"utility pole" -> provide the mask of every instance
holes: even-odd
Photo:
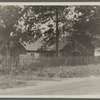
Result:
[[[58,24],[58,10],[56,6],[56,57],[60,56],[59,55],[59,37]]]

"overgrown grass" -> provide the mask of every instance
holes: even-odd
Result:
[[[15,76],[14,74],[14,76],[8,75],[1,75],[0,78],[0,89],[4,89],[18,87],[31,86],[32,84],[32,86],[36,85],[35,79],[34,81],[33,79],[31,76],[25,75],[26,76],[19,75]]]
[[[94,65],[78,66],[68,66],[52,67],[38,67],[32,68],[32,64],[30,69],[30,67],[28,68],[13,68],[13,70],[9,69],[10,70],[5,69],[7,70],[0,70],[0,89],[3,89],[16,87],[31,86],[31,85],[33,86],[37,84],[36,81],[37,80],[49,80],[53,79],[54,80],[58,78],[70,78],[83,77],[87,77],[92,75],[99,76],[100,74],[100,65]]]
[[[91,76],[92,75],[96,75],[94,76],[100,75],[100,65],[89,65],[85,66],[64,66],[53,68],[55,67],[48,68],[46,68],[41,72],[44,73],[46,74],[46,76],[51,77],[67,78],[84,77]]]
[[[42,67],[44,66],[36,67],[31,65],[31,68],[30,66],[18,67],[20,68],[16,67],[12,69],[8,68],[0,69],[0,75],[23,75],[21,76],[26,75],[28,76],[32,75],[36,77],[45,77],[50,78],[57,77],[62,78],[79,77],[83,77],[91,75],[100,75],[100,64],[96,64],[98,65],[89,65],[73,66],[67,66],[51,67]]]

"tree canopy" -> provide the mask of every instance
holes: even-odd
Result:
[[[19,38],[23,43],[23,41],[30,42],[34,42],[39,38],[42,36],[46,36],[46,38],[44,40],[44,45],[45,49],[52,45],[56,43],[57,52],[59,52],[59,40],[63,40],[65,37],[67,42],[68,36],[70,39],[69,43],[72,45],[73,49],[75,49],[75,41],[77,41],[82,44],[85,48],[93,53],[93,52],[96,47],[95,43],[96,41],[95,35],[98,34],[99,34],[99,28],[100,22],[99,24],[100,18],[100,6],[0,6],[0,44],[6,44],[9,48],[9,42],[12,38],[15,41],[19,41]]]

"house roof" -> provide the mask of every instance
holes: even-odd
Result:
[[[43,40],[47,37],[45,36],[43,36],[41,37],[37,40],[37,41],[33,43],[25,42],[21,43],[23,42],[20,42],[23,47],[28,51],[34,52],[32,51],[37,52],[39,49],[40,51],[42,46],[43,48],[44,42]],[[63,38],[63,40],[59,40],[59,50],[63,50],[63,48],[70,42],[66,41],[67,40]],[[53,45],[51,45],[46,47],[46,51],[56,51],[56,43]],[[12,43],[15,45],[16,45],[16,43]],[[14,47],[13,45],[12,47]]]
[[[66,46],[67,42],[63,41],[59,41],[59,50],[61,50]],[[48,50],[53,51],[57,50],[56,49],[56,44],[52,45],[51,45]]]
[[[35,42],[33,43],[26,42],[28,43],[24,42],[24,43],[25,44],[21,43],[27,51],[39,51],[37,50],[41,49],[42,45],[43,47],[44,41],[43,40],[47,37],[45,36],[41,37]],[[63,41],[59,41],[59,50],[62,50],[65,46],[67,42]],[[48,51],[55,51],[56,49],[56,44],[50,46],[45,50]]]
[[[26,42],[23,43],[25,44],[21,43],[27,51],[36,51],[40,49],[43,45],[43,41],[44,43],[43,39],[46,37],[44,36],[40,37],[36,42],[32,43]]]
[[[100,40],[100,35],[95,35],[95,38],[99,40]]]

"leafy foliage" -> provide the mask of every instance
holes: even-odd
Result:
[[[0,38],[1,36],[0,41],[1,41],[3,45],[1,46],[1,50],[2,48],[5,49],[3,48],[8,49],[10,48],[10,42],[12,39],[15,40],[19,41],[18,35],[17,33],[17,37],[15,36],[14,38],[14,36],[16,33],[17,32],[18,34],[18,30],[17,26],[19,23],[20,17],[22,16],[26,9],[21,8],[23,7],[15,6],[0,6],[0,22],[2,23],[0,23],[2,27],[0,30]]]
[[[53,44],[56,38],[56,9],[58,12],[58,21],[59,25],[58,26],[60,35],[61,34],[62,34],[61,32],[64,25],[65,23],[67,27],[67,24],[68,22],[66,17],[68,13],[68,10],[71,10],[66,8],[69,8],[65,6],[58,7],[60,6],[29,6],[29,8],[27,12],[24,17],[25,32],[23,33],[27,35],[27,37],[30,37],[31,35],[30,41],[32,42],[36,41],[39,37],[44,35],[47,36],[45,40],[47,44],[44,44],[46,45],[48,44],[49,45]],[[29,38],[28,39],[29,41]]]
[[[91,54],[92,55],[94,54],[94,50],[96,47],[95,43],[96,41],[95,35],[100,34],[99,31],[100,31],[99,28],[100,16],[99,18],[100,14],[99,16],[100,10],[100,6],[77,6],[75,7],[75,11],[78,15],[78,18],[77,16],[76,20],[73,21],[73,29],[74,29],[73,33],[71,37],[75,38],[74,39],[74,43],[76,40],[79,41]]]
[[[42,36],[46,36],[46,38],[44,40],[44,49],[48,48],[50,45],[57,44],[57,37],[58,39],[59,40],[63,40],[63,37],[67,39],[70,38],[68,41],[71,46],[72,48],[73,46],[73,51],[76,47],[76,40],[80,44],[89,51],[90,51],[92,55],[95,48],[95,43],[96,39],[94,38],[96,34],[99,34],[99,28],[100,22],[99,24],[100,18],[100,6],[20,6],[0,6],[0,39],[1,49],[4,51],[1,47],[5,48],[9,47],[9,44],[11,40],[16,41],[18,42],[20,38],[23,43],[23,41],[30,42],[35,42],[39,38]],[[57,36],[58,34],[58,38]]]

